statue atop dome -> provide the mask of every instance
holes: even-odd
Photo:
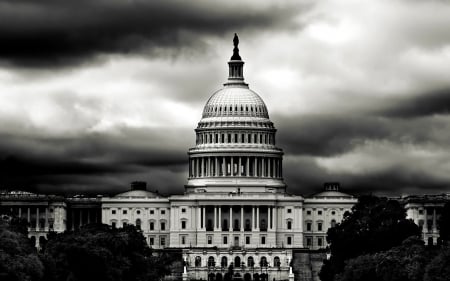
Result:
[[[238,43],[239,45],[239,39],[236,33],[235,34],[233,40],[234,47],[233,52],[233,57],[232,55],[231,60],[241,60],[241,58],[239,54]]]

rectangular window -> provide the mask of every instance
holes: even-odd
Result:
[[[250,236],[246,236],[245,239],[247,245],[250,244]]]
[[[160,239],[160,246],[165,246],[165,242],[166,240],[164,236],[161,236]]]
[[[419,214],[422,215],[423,215],[424,212],[422,208],[420,211],[419,209]]]
[[[116,227],[116,222],[112,222],[111,224],[113,229],[117,228]]]
[[[181,211],[182,213],[186,213],[186,209],[184,208],[182,208]]]
[[[264,244],[262,245],[266,244],[266,237],[265,236],[261,236],[261,244]]]
[[[311,215],[311,210],[307,210],[306,214],[307,212],[307,215]]]
[[[287,213],[292,213],[292,209],[288,208],[290,209],[287,209]]]
[[[123,214],[127,214],[127,210],[123,210]]]
[[[322,231],[322,224],[320,221],[317,226],[318,226],[318,231]]]
[[[150,246],[154,245],[154,237],[150,237],[149,240],[149,242]]]
[[[322,211],[320,209],[318,212],[318,215],[322,215]]]
[[[150,222],[150,223],[149,227],[152,232],[154,229],[154,222]]]
[[[182,229],[186,229],[186,221],[181,221],[181,227]]]
[[[165,210],[161,210],[161,215],[164,215],[165,214]]]
[[[184,245],[186,244],[186,236],[181,236],[181,244]]]
[[[287,238],[287,245],[291,245],[292,243],[292,238],[293,237],[289,236]]]
[[[207,244],[212,244],[212,236],[207,236]]]
[[[311,237],[307,237],[306,240],[306,245],[307,247],[311,247],[312,245],[312,238]]]
[[[306,225],[306,229],[307,231],[311,231],[312,227],[312,226],[311,222],[307,222]]]
[[[321,247],[323,246],[323,238],[319,237],[318,238],[318,246]]]
[[[165,229],[165,222],[161,222],[161,227],[160,228],[163,232]]]
[[[223,236],[223,244],[228,244],[228,237],[227,236]]]
[[[113,210],[111,211],[113,215],[116,214],[116,210]]]
[[[290,229],[288,230],[292,229],[292,221],[287,221],[287,229]]]
[[[126,227],[127,223],[128,222],[123,222],[122,227]]]
[[[150,210],[150,213],[151,215],[154,214],[154,210]]]

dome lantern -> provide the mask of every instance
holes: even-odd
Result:
[[[227,83],[224,84],[224,86],[233,85],[246,85],[248,84],[244,83],[243,71],[243,67],[244,63],[241,58],[239,54],[239,50],[238,46],[239,42],[239,39],[236,33],[235,33],[233,41],[234,48],[233,49],[233,54],[229,62],[228,61],[229,69],[229,75]]]

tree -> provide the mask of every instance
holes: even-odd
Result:
[[[345,214],[342,222],[334,227],[329,229],[327,235],[327,240],[330,244],[331,257],[329,261],[325,262],[319,274],[321,280],[325,281],[334,280],[335,275],[342,272],[345,266],[347,260],[363,255],[375,253],[387,250],[402,243],[402,241],[411,236],[418,236],[420,232],[419,228],[411,220],[407,220],[405,211],[398,201],[372,196],[361,196],[358,201],[353,207],[351,212]]]
[[[12,219],[9,221],[0,221],[0,280],[5,281],[36,281],[41,280],[44,272],[44,268],[37,254],[36,250],[27,237],[26,224],[23,228],[23,221],[18,219]]]
[[[435,250],[431,249],[425,247],[423,241],[417,238],[409,238],[404,241],[401,246],[395,247],[387,251],[371,254],[362,255],[348,261],[342,273],[338,275],[336,279],[340,281],[357,281],[361,280],[370,281],[420,281],[424,280],[425,267]]]
[[[124,281],[157,280],[169,272],[171,256],[154,257],[143,236],[135,227],[131,225],[118,229],[112,229],[107,225],[88,225],[75,232],[66,232],[50,238],[42,255],[46,268],[46,280],[61,281],[69,280],[74,281],[88,280],[105,281]]]
[[[432,259],[430,263],[426,266],[425,270],[424,281],[448,281],[450,278],[450,247],[443,247],[442,249],[436,257]]]

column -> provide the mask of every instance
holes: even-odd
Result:
[[[79,226],[81,227],[83,225],[82,222],[82,209],[80,209],[80,222]]]
[[[208,177],[211,176],[211,157],[208,157],[208,166],[207,175]]]
[[[268,158],[267,161],[268,161],[267,176],[267,177],[271,177],[271,166],[272,158]]]
[[[270,230],[272,229],[272,225],[271,216],[272,207],[268,207],[268,229]]]
[[[255,230],[256,226],[255,221],[255,208],[256,207],[252,206],[252,214],[251,229],[252,231]]]
[[[241,175],[242,177],[242,167],[241,169],[242,165],[242,159],[243,158],[239,157],[238,173],[239,178]]]
[[[40,229],[39,228],[39,207],[36,207],[36,230]]]
[[[91,214],[90,210],[87,210],[87,224],[90,224],[90,212]]]
[[[218,226],[219,230],[222,230],[222,226],[221,213],[221,208],[219,205],[218,210]]]
[[[218,176],[219,176],[218,161],[218,157],[214,157],[215,161],[215,168],[214,170],[216,178]]]
[[[18,211],[19,213],[18,217],[19,216],[20,219],[22,215],[22,209],[20,206]]]
[[[229,231],[231,232],[233,228],[232,219],[232,206],[230,206],[229,213],[230,211],[229,216]],[[231,240],[230,243],[232,243]]]
[[[231,160],[231,170],[230,173],[231,171],[231,176],[234,176],[234,158],[232,155]]]
[[[199,162],[199,158],[195,158],[196,168],[196,177],[199,177],[200,173],[199,172],[199,165],[200,167]]]
[[[433,208],[433,228],[432,226],[433,232],[437,232],[437,228],[436,217],[436,208]]]
[[[423,233],[426,233],[428,230],[428,219],[427,221],[428,216],[427,212],[427,208],[424,208],[424,218],[425,216],[423,228]]]
[[[45,219],[44,228],[47,228],[48,226],[48,208],[45,208]]]
[[[213,223],[214,227],[214,230],[217,230],[217,208],[218,207],[214,206],[214,219]]]
[[[205,229],[206,227],[206,223],[205,225],[206,219],[206,206],[203,206],[202,209],[202,215],[203,213],[202,222],[202,228]]]
[[[241,219],[240,230],[243,231],[244,231],[244,213],[243,206],[241,206]]]
[[[205,162],[203,157],[201,157],[200,160],[201,165],[200,176],[202,177],[206,176],[204,174],[205,163],[203,162]]]
[[[222,176],[226,176],[226,163],[225,159],[227,158],[223,157],[222,158]]]
[[[265,159],[263,156],[261,159],[261,175],[262,177],[266,177],[265,168]]]
[[[256,209],[256,230],[259,230],[259,206],[257,206]]]
[[[257,158],[259,158],[255,156],[254,163],[254,167],[253,172],[254,170],[254,176],[257,177],[258,175],[257,162]]]
[[[199,206],[197,206],[197,230],[200,230],[202,228],[201,223],[201,207]]]
[[[248,157],[246,157],[246,176],[249,177],[249,162],[250,158]]]

